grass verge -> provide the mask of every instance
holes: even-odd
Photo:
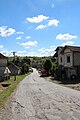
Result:
[[[16,80],[14,82],[14,77],[11,77],[10,80],[4,81],[4,85],[6,83],[11,84],[9,86],[5,88],[1,93],[0,91],[0,107],[4,107],[4,104],[13,91],[15,90],[20,81],[24,79],[27,75],[28,75],[30,74],[26,74],[24,75],[16,76]]]

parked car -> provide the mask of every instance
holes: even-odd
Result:
[[[45,70],[42,70],[39,72],[41,76],[45,76],[49,73]]]

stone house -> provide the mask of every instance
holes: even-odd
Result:
[[[54,56],[56,55],[56,57],[58,60],[58,68],[63,69],[64,67],[65,72],[67,76],[67,77],[71,77],[72,75],[75,76],[79,77],[80,75],[80,47],[76,46],[65,46],[63,47],[58,47],[56,50],[56,52]]]

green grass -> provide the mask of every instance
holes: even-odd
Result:
[[[20,81],[24,79],[28,74],[26,74],[24,75],[16,76],[16,80],[14,82],[14,77],[11,77],[10,80],[5,81],[4,83],[6,83],[11,84],[9,86],[5,88],[1,93],[0,91],[0,107],[3,107],[5,102],[6,102],[8,98],[11,94],[16,88]]]

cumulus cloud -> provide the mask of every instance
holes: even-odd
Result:
[[[38,29],[43,29],[47,27],[54,26],[56,26],[57,27],[59,23],[59,20],[55,19],[51,20],[49,20],[49,22],[45,25],[40,25],[35,28]]]
[[[17,51],[16,55],[19,56],[25,56],[25,55],[27,51],[23,50],[21,51]]]
[[[24,32],[17,32],[17,34],[24,34]]]
[[[19,36],[16,38],[17,40],[22,39],[22,36]]]
[[[13,51],[15,50],[10,50],[12,51],[5,49],[4,48],[1,52],[3,55],[8,56],[13,56]],[[17,51],[16,54],[18,56],[25,56],[27,53],[27,51],[23,50],[21,51]]]
[[[70,40],[78,37],[76,36],[71,35],[68,33],[64,34],[58,34],[56,37],[56,39],[63,40]]]
[[[37,29],[43,29],[47,26],[45,25],[40,25],[35,28]]]
[[[4,49],[0,51],[0,53],[1,53],[6,56],[12,56],[13,55],[12,51],[8,51],[8,50],[4,48]]]
[[[30,39],[32,37],[30,36],[26,36],[26,39]]]
[[[49,26],[56,26],[57,27],[59,23],[59,20],[55,19],[51,20],[49,20],[48,25]]]
[[[36,41],[30,41],[26,42],[19,44],[26,48],[31,48],[29,47],[37,46],[38,42]]]
[[[33,56],[31,57],[35,56],[39,56],[39,53],[35,52],[36,51],[32,51],[27,53],[28,56]]]
[[[68,41],[64,43],[60,46],[70,45],[74,45],[74,42],[72,41]]]
[[[54,54],[56,47],[55,46],[51,46],[48,48],[43,48],[39,49],[39,55],[42,56],[52,56]]]
[[[37,17],[27,18],[25,19],[29,22],[34,23],[38,23],[43,21],[44,20],[48,19],[49,17],[42,15],[38,15]]]
[[[16,30],[12,28],[8,28],[7,26],[1,26],[0,29],[0,36],[2,37],[6,37],[10,36],[16,32]]]

